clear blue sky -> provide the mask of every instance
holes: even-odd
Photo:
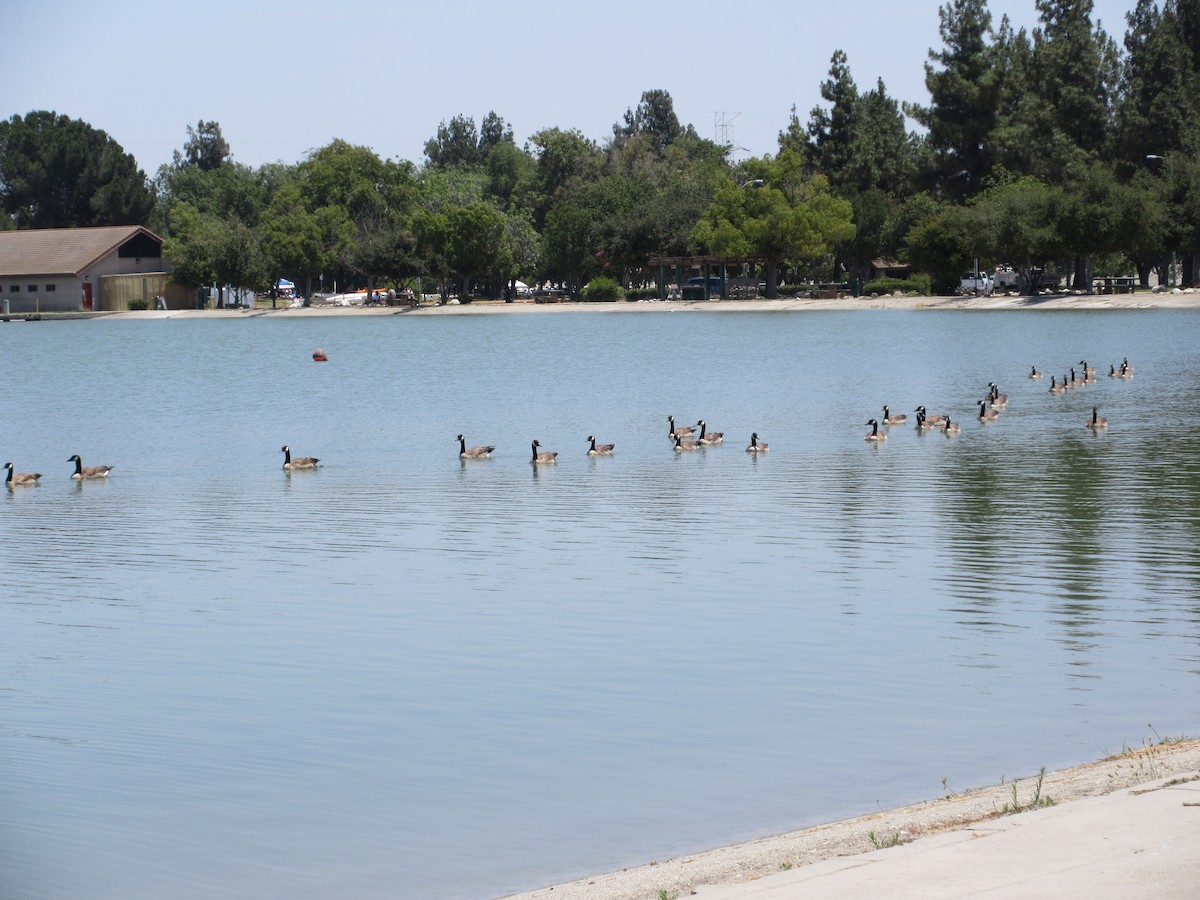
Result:
[[[6,35],[0,69],[0,115],[6,118],[38,109],[53,110],[107,131],[151,176],[186,140],[186,126],[201,119],[218,121],[237,161],[253,166],[279,160],[292,164],[336,138],[370,147],[382,157],[423,162],[423,145],[442,121],[463,113],[478,121],[492,109],[512,125],[518,144],[543,127],[575,128],[601,143],[645,89],[666,89],[682,122],[692,124],[702,136],[716,139],[715,113],[736,113],[732,137],[744,156],[774,153],[793,104],[806,122],[835,49],[846,51],[854,80],[864,90],[882,76],[891,97],[926,103],[923,66],[930,48],[939,48],[937,0],[852,0],[802,4],[769,0],[745,7],[706,0],[611,0],[603,5],[539,1],[414,3],[370,1],[254,0],[190,3],[133,1],[117,4],[71,0],[58,3],[7,2],[0,3],[0,33]],[[1093,15],[1120,44],[1131,0],[1097,0]],[[1037,25],[1033,0],[993,0],[990,6],[996,25],[1005,13],[1018,28]]]

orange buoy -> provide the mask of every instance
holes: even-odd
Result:
[[[312,357],[314,362],[320,362],[327,361],[328,357],[323,349],[318,348],[313,351]]]

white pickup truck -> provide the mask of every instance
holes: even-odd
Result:
[[[986,272],[968,272],[960,276],[959,293],[990,294],[994,286],[992,276]]]

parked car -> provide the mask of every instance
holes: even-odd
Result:
[[[707,276],[707,298],[705,289],[706,283],[706,276],[696,276],[686,280],[682,287],[682,300],[701,300],[709,298],[723,298],[721,277],[713,276]]]

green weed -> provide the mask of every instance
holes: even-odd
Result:
[[[1018,781],[1012,782],[1011,787],[1012,800],[1001,808],[1000,813],[1005,816],[1031,810],[1053,806],[1056,802],[1047,794],[1043,796],[1043,785],[1046,772],[1045,767],[1042,767],[1035,783],[1033,795],[1028,803],[1021,804],[1018,794]]]
[[[868,832],[868,837],[875,849],[883,849],[893,847],[902,844],[906,842],[899,830],[896,830],[889,834],[885,835],[878,835],[873,830]]]

